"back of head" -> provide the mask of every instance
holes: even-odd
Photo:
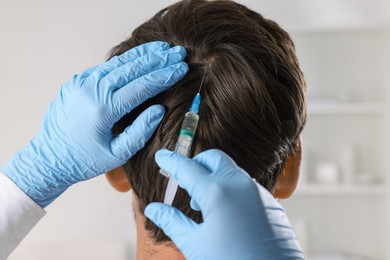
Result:
[[[305,84],[296,58],[293,44],[288,34],[273,21],[265,19],[259,14],[241,5],[231,1],[223,1],[183,0],[162,10],[149,20],[134,30],[130,38],[121,43],[111,51],[110,56],[118,55],[140,44],[152,41],[167,41],[171,46],[182,45],[187,51],[186,61],[190,69],[185,78],[168,90],[149,100],[120,120],[114,127],[113,132],[117,135],[127,126],[147,107],[153,104],[163,104],[166,109],[166,114],[160,126],[148,144],[124,165],[127,177],[139,202],[139,212],[143,212],[147,204],[157,201],[162,202],[168,180],[161,175],[154,159],[155,152],[163,147],[174,150],[182,120],[199,88],[203,75],[202,101],[199,113],[200,119],[192,149],[191,156],[213,147],[221,149],[231,156],[235,161],[263,186],[272,191],[289,155],[298,149],[300,134],[306,121]],[[173,205],[199,223],[202,215],[190,208],[190,198],[184,190],[179,189]],[[170,240],[148,219],[145,228],[150,231],[156,242]]]

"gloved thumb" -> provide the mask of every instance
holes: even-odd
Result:
[[[125,131],[115,138],[111,143],[111,150],[114,156],[122,161],[126,161],[132,157],[136,153],[143,148],[145,144],[151,137],[161,121],[164,115],[165,111],[164,107],[160,105],[153,105],[141,113],[135,120],[132,125],[128,126]]]
[[[185,243],[187,236],[191,236],[193,230],[198,224],[188,217],[184,215],[181,211],[171,206],[161,203],[154,202],[148,205],[145,210],[144,214],[153,222],[160,228],[163,230],[166,235],[172,239],[172,240],[176,245],[179,249],[181,244]]]

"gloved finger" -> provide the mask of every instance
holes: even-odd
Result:
[[[191,237],[193,231],[198,224],[188,217],[184,215],[181,211],[171,206],[161,203],[154,202],[148,205],[145,210],[144,214],[153,222],[160,228],[162,229],[167,236],[171,238],[174,243],[180,248],[180,244],[185,240],[185,237],[189,236]]]
[[[195,161],[199,163],[204,167],[210,172],[218,172],[219,176],[220,178],[222,174],[226,176],[230,174],[238,173],[237,169],[239,168],[233,159],[227,154],[221,150],[215,149],[211,149],[206,151],[205,151],[196,155],[193,159]]]
[[[176,83],[185,76],[189,69],[187,64],[184,62],[182,62],[163,69],[152,72],[142,77],[135,80],[129,84],[122,88],[116,91],[113,96],[113,102],[115,110],[113,114],[115,121],[117,121],[134,108],[149,98],[150,98],[167,89]]]
[[[170,173],[177,181],[180,187],[185,188],[191,197],[191,207],[196,210],[207,210],[207,205],[210,205],[211,198],[216,199],[223,198],[226,192],[225,188],[226,187],[220,184],[237,172],[241,172],[236,164],[227,154],[220,150],[212,149],[213,150],[208,150],[197,155],[192,159],[180,155],[166,150],[162,150],[156,153],[156,161],[160,167]]]
[[[212,204],[225,198],[227,194],[231,194],[245,192],[249,189],[256,188],[255,182],[253,180],[246,171],[239,167],[231,157],[223,151],[216,149],[213,149],[200,153],[192,159],[197,162],[211,173],[208,178],[207,184],[202,185],[207,185],[208,193],[207,195],[202,193],[195,195],[190,194],[192,198],[205,214],[210,207],[206,206],[212,206]]]
[[[201,209],[197,202],[193,199],[191,197],[190,205],[193,210],[197,211],[201,211]]]
[[[203,194],[208,194],[208,183],[207,178],[209,174],[205,168],[201,165],[195,161],[191,159],[181,155],[175,152],[172,152],[166,149],[158,150],[155,155],[155,159],[160,168],[166,171],[178,182],[179,186],[186,190],[192,198],[192,199],[196,201],[199,206],[203,206],[199,202],[199,198],[201,198]]]
[[[127,63],[132,62],[143,56],[156,51],[169,50],[170,46],[167,42],[157,41],[153,41],[155,42],[151,42],[140,45],[127,51],[120,55],[112,57],[107,63],[106,65],[111,67],[113,69],[117,68]]]
[[[171,65],[176,64],[182,61],[186,57],[186,52],[184,48],[179,46],[176,46],[167,50],[159,51],[152,52],[137,59],[134,62],[126,64],[112,71],[106,76],[102,79],[100,84],[101,91],[105,91],[109,90],[114,91],[122,87],[136,79],[152,72],[158,70],[168,67]]]
[[[111,151],[114,156],[122,161],[122,164],[129,160],[134,154],[144,147],[145,143],[149,140],[160,123],[164,115],[165,111],[164,107],[160,105],[153,105],[141,113],[135,120],[132,125],[128,126],[123,133],[122,133],[111,141]]]
[[[92,73],[100,66],[98,65],[96,65],[86,70],[81,73],[74,76],[75,77],[77,77],[81,79],[86,78]]]
[[[110,60],[98,66],[94,72],[94,76],[99,79],[105,76],[109,73],[115,69],[120,67],[128,63],[136,60],[141,57],[153,52],[158,51],[166,50],[170,48],[169,44],[165,42],[158,41],[154,41],[140,45],[127,51],[120,55],[112,57]]]

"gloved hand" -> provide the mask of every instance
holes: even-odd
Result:
[[[175,208],[161,203],[150,203],[145,210],[145,215],[165,232],[188,259],[303,259],[304,257],[297,240],[294,232],[282,207],[267,190],[253,181],[245,171],[236,165],[230,157],[220,150],[209,150],[201,153],[191,159],[167,150],[162,150],[156,153],[156,162],[160,167],[168,172],[178,181],[179,185],[189,193],[192,198],[191,206],[198,205],[202,213],[204,221],[199,225]]]
[[[181,79],[189,71],[186,63],[182,62],[186,55],[185,49],[178,46],[171,48],[166,42],[153,42],[139,46],[111,59],[76,76],[61,88],[59,96],[54,100],[48,109],[41,129],[29,144],[12,158],[0,171],[7,176],[43,208],[49,204],[70,186],[78,182],[92,178],[122,165],[132,156],[141,149],[151,136],[163,117],[164,108],[158,105],[147,108],[119,137],[114,137],[111,130],[115,122],[147,99],[167,89]]]

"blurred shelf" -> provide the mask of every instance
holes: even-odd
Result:
[[[386,194],[386,186],[383,184],[371,184],[363,186],[364,185],[316,185],[306,185],[298,186],[294,194],[295,195],[305,196],[310,195],[349,195],[353,196],[355,195],[362,196],[360,195],[375,196],[381,196]]]
[[[386,108],[385,104],[381,103],[376,103],[372,102],[372,103],[367,102],[361,103],[353,103],[331,102],[324,102],[320,101],[318,102],[309,102],[308,109],[308,113],[312,115],[328,115],[326,114],[337,115],[337,114],[341,115],[345,114],[346,115],[357,114],[355,115],[364,114],[380,114],[385,112]]]

